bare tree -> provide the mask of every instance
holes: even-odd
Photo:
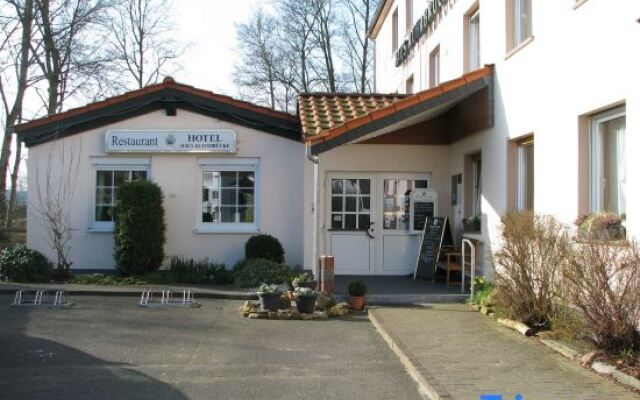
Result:
[[[344,16],[341,22],[342,41],[341,58],[347,69],[346,75],[356,90],[362,93],[367,93],[372,91],[373,62],[373,46],[368,36],[369,31],[374,13],[378,6],[379,0],[343,0],[344,10]]]
[[[95,101],[96,94],[92,82],[100,78],[106,67],[107,60],[102,47],[102,40],[99,40],[101,30],[106,22],[107,12],[111,6],[111,0],[35,0],[36,10],[35,24],[39,35],[39,40],[32,41],[32,48],[37,57],[37,62],[47,83],[47,93],[43,100],[48,114],[53,114],[61,111],[67,98],[83,92],[89,94]]]
[[[252,101],[259,103],[265,103],[274,110],[276,106],[277,86],[281,84],[276,78],[278,71],[282,69],[282,60],[278,53],[277,32],[277,23],[274,18],[267,15],[260,8],[247,23],[236,26],[240,60],[236,65],[234,73],[234,81],[240,88],[249,90],[252,94]],[[267,93],[266,99],[261,93]]]
[[[0,72],[0,98],[2,102],[2,110],[4,118],[3,125],[4,135],[0,152],[0,218],[5,218],[6,202],[6,184],[13,137],[11,130],[14,124],[22,118],[24,97],[30,83],[30,76],[31,68],[34,62],[30,48],[34,15],[34,0],[7,0],[1,10],[3,17],[0,23],[2,34],[0,45],[0,62],[2,66]],[[5,219],[5,223],[10,224],[10,219]],[[17,148],[21,148],[19,142]],[[13,198],[15,203],[15,194]]]
[[[320,74],[323,78],[327,92],[336,92],[336,70],[334,64],[334,52],[333,48],[334,30],[334,25],[336,25],[336,17],[334,7],[335,0],[310,0],[312,16],[314,22],[312,32],[317,48],[319,48],[322,54],[324,72]]]
[[[13,168],[11,173],[10,190],[9,200],[7,208],[6,219],[5,219],[7,227],[12,227],[15,215],[16,204],[20,166],[22,162],[22,143],[18,140],[16,140],[16,150],[15,152]]]
[[[48,243],[56,254],[56,267],[60,273],[68,273],[72,264],[69,258],[73,229],[71,217],[72,203],[78,180],[81,155],[81,143],[67,144],[64,139],[53,142],[49,148],[49,153],[46,165],[36,165],[36,204],[30,206],[34,207],[36,217],[46,233]]]
[[[183,52],[184,48],[177,43],[171,36],[172,29],[169,14],[171,7],[171,0],[121,0],[119,5],[114,8],[113,16],[109,24],[111,30],[107,36],[110,43],[109,53],[111,60],[115,64],[116,72],[122,73],[130,78],[136,88],[140,88],[157,82],[162,75],[169,73],[176,67],[176,60]],[[125,84],[125,89],[131,89],[130,85]]]

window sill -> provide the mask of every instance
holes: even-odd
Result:
[[[534,36],[530,36],[530,37],[526,39],[521,43],[517,46],[506,53],[505,60],[507,60],[524,48],[528,46],[534,40]]]
[[[90,226],[87,230],[88,233],[103,233],[112,234],[114,229],[111,225],[111,227],[103,226]]]
[[[254,226],[250,227],[240,226],[242,227],[229,227],[225,226],[209,227],[201,227],[194,228],[192,232],[195,234],[251,234],[260,233],[260,229]]]

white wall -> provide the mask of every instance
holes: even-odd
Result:
[[[514,188],[509,178],[513,164],[509,151],[510,141],[534,133],[535,147],[535,208],[538,212],[552,214],[568,224],[574,220],[585,203],[584,193],[579,193],[579,181],[589,174],[579,168],[579,138],[589,133],[584,123],[591,114],[625,102],[627,113],[627,231],[633,236],[640,237],[640,161],[633,151],[640,148],[640,84],[638,76],[640,57],[636,50],[640,41],[640,2],[632,0],[611,1],[603,0],[588,0],[575,7],[575,0],[533,0],[532,41],[509,55],[506,43],[506,0],[451,0],[433,30],[421,39],[407,60],[397,69],[391,50],[391,16],[395,7],[399,5],[400,37],[404,37],[404,1],[396,0],[376,37],[376,87],[379,92],[403,92],[404,82],[412,73],[421,78],[415,80],[416,91],[428,88],[428,55],[438,43],[441,47],[441,82],[464,74],[464,15],[478,3],[480,8],[481,50],[482,64],[495,64],[495,127],[451,145],[451,174],[462,171],[463,156],[471,151],[483,150],[483,212],[487,213],[489,228],[484,234],[495,244],[499,217],[512,206],[509,197]],[[415,19],[422,15],[428,1],[416,1]]]
[[[149,157],[151,164],[151,179],[159,184],[163,190],[167,230],[166,256],[179,255],[197,259],[206,257],[213,261],[225,262],[229,268],[244,255],[244,244],[251,234],[207,233],[194,233],[198,216],[196,211],[201,194],[198,180],[200,172],[198,165],[198,158],[254,157],[260,159],[259,203],[261,232],[269,233],[281,240],[286,252],[286,261],[293,265],[302,265],[302,205],[300,198],[302,187],[304,148],[301,143],[220,120],[178,109],[178,116],[168,118],[163,111],[158,111],[77,134],[63,139],[30,147],[28,161],[29,207],[27,245],[55,259],[55,254],[47,243],[45,232],[37,219],[38,183],[43,183],[47,168],[58,179],[63,171],[58,156],[62,149],[80,149],[80,167],[78,180],[73,197],[72,217],[73,235],[70,258],[75,268],[96,269],[114,268],[113,242],[111,233],[98,233],[90,231],[93,210],[91,205],[94,194],[93,171],[90,157],[108,157],[104,150],[105,134],[108,129],[158,129],[231,129],[238,134],[238,153],[233,155],[202,154],[198,155],[162,154],[135,155],[134,158]],[[49,153],[55,156],[49,164]],[[112,155],[120,158],[122,154]]]

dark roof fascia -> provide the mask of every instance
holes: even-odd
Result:
[[[380,1],[377,8],[373,18],[372,18],[367,34],[368,37],[371,38],[374,29],[377,24],[378,20],[379,19],[384,8],[388,0],[380,0]]]
[[[174,106],[178,108],[213,117],[296,141],[301,141],[300,125],[298,121],[290,121],[259,113],[173,88],[165,88],[157,92],[146,94],[81,114],[39,126],[18,131],[18,137],[28,147],[65,137],[116,122],[128,119],[154,111]]]
[[[342,145],[350,143],[372,133],[385,128],[391,125],[412,117],[449,102],[458,102],[466,98],[481,89],[488,88],[490,92],[490,101],[493,102],[493,74],[482,78],[474,80],[458,88],[451,90],[412,106],[377,120],[365,124],[334,138],[319,142],[311,146],[311,153],[317,155],[326,152]],[[491,123],[493,126],[493,115],[491,115]],[[490,107],[492,113],[493,104]]]

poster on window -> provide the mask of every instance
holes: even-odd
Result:
[[[106,133],[106,152],[116,153],[121,152],[150,153],[170,152],[183,153],[235,153],[237,149],[236,132],[229,130],[151,130],[146,131],[140,130],[111,130]]]

